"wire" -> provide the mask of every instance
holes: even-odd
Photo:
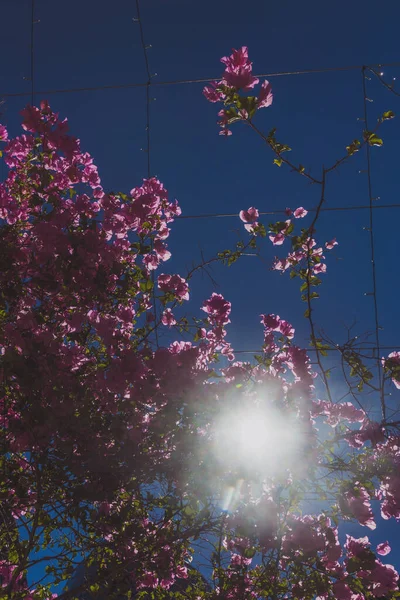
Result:
[[[144,34],[141,18],[139,0],[136,0],[137,20],[139,26],[141,43],[143,52],[147,77],[146,88],[146,121],[147,143],[147,175],[149,179],[151,176],[151,170],[150,147],[150,96],[151,76],[148,57],[147,47],[145,43]]]
[[[136,5],[137,17],[135,20],[139,24],[140,37],[147,77],[146,88],[146,118],[147,156],[147,176],[149,180],[152,176],[151,165],[151,133],[150,110],[150,88],[152,83],[152,79],[149,65],[148,52],[147,53],[148,47],[145,42],[144,32],[142,22],[140,10],[140,4],[139,0],[135,0]],[[157,323],[157,305],[155,295],[155,273],[152,269],[151,278],[153,284],[152,291],[153,308],[155,321]],[[159,348],[158,329],[157,324],[154,329],[156,343],[156,347]],[[153,250],[153,240],[151,240],[151,246]]]
[[[388,350],[400,350],[400,346],[382,346],[378,347],[374,346],[361,345],[357,346],[357,350],[368,350],[373,352],[383,350],[387,351]],[[260,349],[254,350],[233,350],[234,354],[245,353],[251,354],[256,353],[260,353],[264,352]],[[334,352],[343,350],[347,349],[340,346],[334,348],[324,348],[328,352]],[[307,353],[312,352],[317,352],[318,349],[311,347],[305,349]],[[352,350],[349,347],[348,350]]]
[[[34,19],[35,12],[35,0],[31,0],[31,27],[30,38],[31,36],[30,43],[30,69],[31,91],[31,105],[34,106],[34,98],[35,92],[34,79],[35,75],[34,66],[34,32],[35,18]]]
[[[368,66],[368,70],[375,75],[382,85],[384,85],[389,91],[395,95],[400,97],[400,93],[393,89],[393,83],[389,84],[385,81],[381,75],[376,72],[373,68],[369,67]]]
[[[238,213],[204,213],[206,214],[192,215],[182,215],[175,217],[176,220],[187,219],[194,219],[231,218],[238,218]],[[371,209],[371,205],[360,205],[358,206],[334,207],[320,208],[320,212],[337,211],[368,210]],[[279,210],[263,211],[259,211],[260,216],[270,215],[285,214],[285,210],[281,209]],[[373,205],[372,209],[385,209],[400,208],[400,204],[389,204],[385,205]],[[317,208],[307,208],[307,212],[316,212]]]
[[[371,159],[370,146],[367,142],[366,147],[367,171],[367,175],[369,202],[369,226],[370,236],[371,258],[372,277],[374,305],[375,335],[378,358],[378,371],[379,381],[381,382],[380,397],[383,420],[386,421],[386,412],[384,392],[384,383],[382,379],[380,355],[379,324],[379,319],[377,295],[376,270],[375,257],[375,249],[373,211],[372,180],[371,182]],[[362,76],[364,116],[365,128],[369,132],[368,123],[367,93],[366,88],[366,74],[365,72],[368,67],[364,66],[361,71]]]
[[[111,85],[87,86],[85,87],[43,90],[36,93],[43,95],[86,92],[91,91],[99,91],[120,89],[139,88],[148,86],[148,82],[140,82],[138,83],[131,83]],[[364,69],[363,65],[355,65],[353,66],[348,66],[327,68],[277,72],[257,74],[256,77],[260,78],[289,76],[338,72]],[[162,81],[152,82],[152,86],[169,86],[203,83],[207,83],[218,80],[221,77],[209,77],[207,78]],[[400,62],[385,63],[373,64],[365,68],[400,67]],[[26,92],[8,92],[0,94],[3,97],[22,97],[30,95]]]

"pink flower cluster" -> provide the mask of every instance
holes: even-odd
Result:
[[[224,298],[221,294],[213,293],[210,298],[203,303],[202,309],[207,315],[207,323],[211,326],[209,330],[202,328],[198,331],[198,336],[201,340],[200,347],[202,358],[207,361],[217,352],[219,352],[231,361],[235,358],[230,344],[225,340],[226,334],[225,326],[230,323],[229,317],[231,310],[231,303]]]
[[[251,207],[246,210],[241,210],[239,214],[240,219],[245,223],[244,227],[250,234],[256,235],[256,229],[260,224],[256,221],[259,217],[259,212],[255,207]]]
[[[238,96],[235,99],[233,96],[237,91],[242,90],[246,91],[252,89],[259,83],[259,79],[252,74],[252,63],[249,59],[247,47],[243,47],[237,50],[233,49],[231,56],[222,57],[221,61],[225,66],[225,70],[220,81],[212,83],[204,88],[203,92],[208,101],[213,103],[222,102],[226,105],[231,102],[233,113],[230,110],[222,109],[218,114],[220,118],[219,124],[221,127],[220,135],[228,136],[232,134],[231,130],[227,126],[236,120],[247,120],[251,118],[255,110],[265,107],[269,107],[273,101],[272,89],[270,84],[266,79],[262,84],[259,95],[255,100],[254,108],[249,113],[249,106],[244,100],[240,100]]]
[[[341,507],[345,514],[355,518],[362,525],[366,526],[372,530],[376,529],[376,525],[371,506],[370,497],[366,489],[360,484],[357,481],[355,485],[343,494]]]
[[[0,141],[3,142],[7,142],[8,140],[8,133],[6,127],[0,124]]]
[[[398,589],[398,585],[399,575],[393,566],[389,564],[383,564],[378,560],[370,549],[370,543],[367,537],[357,539],[347,534],[346,539],[345,548],[347,552],[347,557],[344,564],[349,568],[352,560],[356,559],[356,568],[355,575],[360,578],[365,589],[368,592],[374,597],[379,598],[384,597],[392,591]],[[349,586],[344,580],[346,573],[344,572],[340,587],[338,598],[341,600],[354,600],[354,594],[352,594]],[[377,546],[377,550],[378,554],[385,555],[390,552],[390,547],[386,541]],[[360,594],[361,600],[365,597]]]
[[[225,65],[225,70],[222,77],[222,81],[224,85],[237,89],[249,90],[259,83],[259,79],[252,75],[252,63],[249,59],[247,47],[242,47],[238,50],[233,49],[232,54],[221,58],[221,62]]]
[[[303,235],[302,243],[299,244],[296,236],[296,245],[292,251],[284,258],[276,258],[273,267],[275,270],[284,271],[300,266],[302,262],[306,264],[307,273],[311,267],[312,277],[326,272],[327,266],[321,261],[325,258],[322,247],[316,247],[317,243],[312,237]],[[294,228],[291,218],[270,226],[269,238],[274,246],[282,246],[286,239],[290,239]],[[262,228],[264,236],[265,230],[257,220],[259,217],[259,211],[253,207],[248,208],[250,209],[240,211],[239,216],[248,232],[254,236],[258,235]],[[296,219],[304,218],[309,213],[304,207],[299,207],[293,211],[288,208],[284,211],[288,217],[292,216]],[[326,249],[333,249],[338,242],[334,239],[325,244]]]
[[[299,207],[293,211],[290,208],[286,208],[285,212],[288,217],[289,215],[289,217],[293,215],[296,219],[300,218],[304,218],[308,213],[308,211],[303,207]]]
[[[271,314],[266,315],[261,315],[261,322],[264,327],[264,344],[266,352],[276,351],[276,347],[274,343],[274,334],[275,332],[279,333],[289,339],[289,340],[294,338],[295,331],[291,324],[286,321],[282,319],[277,315]]]
[[[400,352],[396,351],[391,352],[386,359],[383,357],[382,362],[383,367],[389,369],[392,373],[392,380],[397,389],[400,389]]]
[[[161,274],[158,278],[158,285],[159,289],[163,291],[173,295],[176,299],[180,301],[185,300],[189,300],[189,288],[187,283],[185,279],[176,274],[174,275]]]
[[[315,517],[306,515],[303,517],[290,517],[287,523],[288,529],[282,540],[282,549],[285,556],[301,551],[303,551],[307,554],[321,552],[325,549],[326,541],[324,536],[320,528],[316,523]]]
[[[33,462],[23,461],[23,454],[46,456],[61,478],[67,472],[66,487],[78,493],[74,511],[81,506],[95,506],[94,519],[107,549],[131,565],[138,590],[171,589],[177,578],[187,579],[186,552],[199,526],[216,531],[215,516],[202,520],[194,509],[174,513],[182,498],[206,496],[214,485],[236,485],[238,509],[227,517],[223,550],[231,553],[225,567],[217,571],[216,593],[229,600],[255,599],[262,595],[263,574],[253,558],[258,551],[273,556],[274,572],[268,574],[270,586],[283,568],[289,593],[298,598],[317,596],[306,588],[316,565],[323,575],[317,591],[319,599],[364,600],[352,580],[357,575],[368,596],[379,598],[396,589],[399,577],[393,566],[382,564],[370,549],[368,539],[349,538],[342,548],[337,529],[326,516],[295,515],[290,504],[298,475],[290,461],[284,462],[285,474],[276,481],[263,481],[255,499],[240,470],[227,473],[210,459],[210,422],[225,400],[230,411],[235,400],[249,408],[264,403],[286,423],[296,420],[302,435],[296,464],[306,458],[300,472],[324,467],[316,437],[315,418],[322,416],[329,425],[361,423],[360,429],[337,430],[342,442],[356,448],[365,445],[366,466],[381,483],[376,496],[369,480],[353,478],[341,485],[340,517],[353,518],[370,529],[376,527],[370,499],[380,500],[383,518],[400,518],[400,439],[389,434],[387,426],[368,420],[364,412],[348,402],[314,401],[314,375],[307,352],[293,344],[295,329],[276,314],[260,315],[264,330],[264,348],[256,366],[235,361],[215,375],[213,368],[218,353],[233,361],[233,351],[226,339],[226,327],[230,322],[232,304],[216,292],[202,304],[203,323],[196,321],[198,345],[178,340],[153,352],[149,342],[152,281],[150,272],[171,256],[165,244],[170,224],[180,210],[156,178],[148,179],[128,194],[105,194],[93,158],[81,151],[79,141],[68,135],[66,121],[60,121],[45,102],[40,109],[29,107],[24,111],[24,135],[7,143],[5,153],[10,172],[0,188],[3,251],[0,284],[6,309],[0,333],[0,348],[5,394],[0,400],[0,426],[4,429],[8,468],[1,499],[10,515],[29,524],[40,494]],[[172,308],[189,297],[188,282],[178,274],[161,274],[156,279],[164,307],[160,321],[169,328],[177,324]],[[241,49],[225,60],[222,92],[227,99],[230,88],[252,89],[255,83],[246,49]],[[311,260],[313,274],[324,272],[323,249],[307,234],[289,261]],[[21,597],[35,599],[35,592],[27,590],[17,566],[0,561],[1,587],[12,584]],[[159,473],[169,486],[166,498],[143,493],[136,483],[149,473],[150,486]],[[250,233],[257,233],[259,212],[252,206],[238,215]],[[289,236],[290,219],[270,235],[275,246]],[[380,557],[390,553],[390,545],[384,541],[375,549]],[[268,104],[267,83],[257,101],[259,106]],[[293,212],[293,218],[304,218],[308,212],[301,206]],[[64,498],[57,479],[57,502]],[[29,484],[17,486],[11,477],[16,473],[20,482]],[[338,243],[333,239],[324,246],[330,250]],[[7,133],[0,127],[0,138],[7,142]],[[135,498],[123,489],[129,485],[134,491]],[[396,367],[398,355],[389,355]]]
[[[26,578],[22,572],[17,575],[17,577],[14,577],[14,573],[19,566],[12,564],[4,560],[0,560],[0,590],[8,588],[7,597],[15,597],[22,598],[25,600],[55,600],[58,596],[58,594],[54,593],[44,596],[43,592],[38,590],[37,594],[35,589],[29,589],[29,588]]]
[[[359,422],[363,422],[366,416],[364,411],[355,407],[352,403],[348,402],[342,403],[334,403],[322,400],[317,400],[313,402],[312,411],[312,416],[315,417],[322,415],[326,417],[326,422],[333,427],[335,427],[344,420],[346,420],[352,423]]]
[[[316,248],[317,243],[313,238],[309,237],[304,242],[298,249],[289,253],[286,258],[280,259],[276,259],[273,267],[275,270],[286,271],[287,269],[299,266],[302,262],[305,263],[308,271],[308,256],[310,261],[312,274],[317,275],[326,272],[327,269],[326,264],[320,261],[326,257],[323,254],[323,249],[320,247]],[[286,222],[287,224],[285,229],[276,236],[270,237],[271,241],[276,245],[281,245],[285,240],[285,235],[290,223]]]

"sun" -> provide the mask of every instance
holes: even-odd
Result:
[[[221,413],[216,421],[213,433],[213,452],[216,460],[225,472],[240,472],[242,476],[250,479],[256,475],[260,477],[269,477],[282,475],[289,470],[293,470],[304,458],[302,450],[305,443],[305,437],[301,430],[298,420],[295,415],[285,411],[281,411],[274,407],[252,407],[245,406]]]

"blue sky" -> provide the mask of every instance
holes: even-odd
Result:
[[[223,67],[218,60],[232,48],[247,45],[257,74],[399,61],[398,32],[400,4],[394,0],[378,3],[372,0],[339,0],[334,3],[254,0],[249,4],[237,1],[143,0],[141,11],[151,70],[157,81],[218,77]],[[203,99],[201,84],[152,87],[151,118],[151,169],[179,201],[184,214],[233,213],[253,205],[264,211],[317,206],[319,190],[299,177],[273,165],[271,155],[255,135],[241,127],[233,127],[233,136],[226,139],[218,136],[217,107]],[[35,51],[35,90],[45,90],[145,82],[146,76],[138,25],[131,20],[136,16],[135,2],[124,0],[111,4],[103,0],[70,0],[66,3],[36,0]],[[363,110],[362,76],[359,70],[271,77],[275,99],[272,107],[259,112],[257,123],[265,132],[276,126],[278,139],[293,147],[291,159],[308,167],[317,175],[344,153],[344,147],[361,133]],[[147,169],[145,118],[145,88],[122,89],[45,95],[53,108],[69,118],[71,129],[98,164],[105,189],[127,192],[142,181]],[[323,213],[318,224],[318,236],[322,242],[336,236],[340,245],[327,257],[328,270],[316,308],[316,323],[339,343],[347,337],[345,326],[355,321],[354,335],[374,330],[373,297],[364,295],[372,290],[368,210]],[[212,275],[219,283],[218,291],[232,302],[230,338],[235,348],[255,349],[262,343],[259,313],[277,313],[294,324],[301,343],[309,333],[303,314],[305,307],[299,300],[298,283],[268,270],[275,249],[265,240],[263,254],[268,263],[247,257],[230,269],[215,268]],[[400,345],[397,221],[400,209],[374,210],[379,317],[382,345]],[[243,232],[239,218],[176,221],[168,244],[174,256],[165,269],[183,273],[199,262],[202,250],[206,258],[232,245]],[[30,0],[4,0],[2,10],[0,93],[29,92],[30,42]],[[372,184],[376,205],[397,203],[399,195],[398,158],[399,119],[382,126],[383,148],[372,148]],[[365,165],[365,153],[361,153],[329,178],[326,194],[327,207],[366,205],[369,201]],[[399,100],[373,78],[367,82],[369,120],[373,124],[377,116],[390,109],[397,113]],[[30,98],[6,97],[0,119],[14,135],[19,132],[19,112]],[[209,279],[199,276],[192,286],[192,300],[188,312],[194,313],[214,288]],[[382,68],[389,83],[396,76],[400,86],[400,67]],[[400,568],[400,550],[387,557]],[[383,529],[396,540],[392,521]]]

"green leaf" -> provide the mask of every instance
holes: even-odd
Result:
[[[285,232],[286,235],[290,235],[293,231],[294,230],[294,226],[293,221],[287,228]]]
[[[140,283],[140,290],[143,292],[147,292],[152,290],[153,288],[153,283],[150,279]]]
[[[390,110],[385,112],[384,112],[382,116],[382,119],[385,120],[393,119],[395,116],[394,112]]]
[[[275,164],[279,167],[281,166],[283,162],[281,158],[275,158],[273,162]]]
[[[383,141],[382,139],[377,137],[378,136],[372,136],[369,140],[369,144],[375,146],[381,146],[383,145]]]
[[[305,313],[304,311],[304,316],[305,318],[309,318],[310,314],[310,313],[309,309],[306,309]]]
[[[253,548],[247,548],[244,550],[244,554],[245,558],[252,558],[254,557],[256,553],[256,550],[253,546]]]
[[[236,102],[236,105],[239,110],[244,109],[248,113],[250,120],[255,113],[257,109],[257,98],[253,96],[248,96],[250,97],[243,97],[239,98]]]
[[[360,569],[361,565],[361,561],[356,557],[351,557],[347,562],[347,571],[350,573],[354,572]]]
[[[225,116],[227,120],[227,124],[231,124],[239,120],[241,120],[241,117],[239,117],[236,109],[232,107],[227,110],[225,110]]]
[[[364,133],[364,138],[368,143],[371,146],[382,146],[383,144],[383,140],[377,136],[374,132],[366,131]]]
[[[346,146],[346,149],[349,155],[350,156],[357,152],[360,146],[360,141],[357,139],[356,139],[348,146]]]

